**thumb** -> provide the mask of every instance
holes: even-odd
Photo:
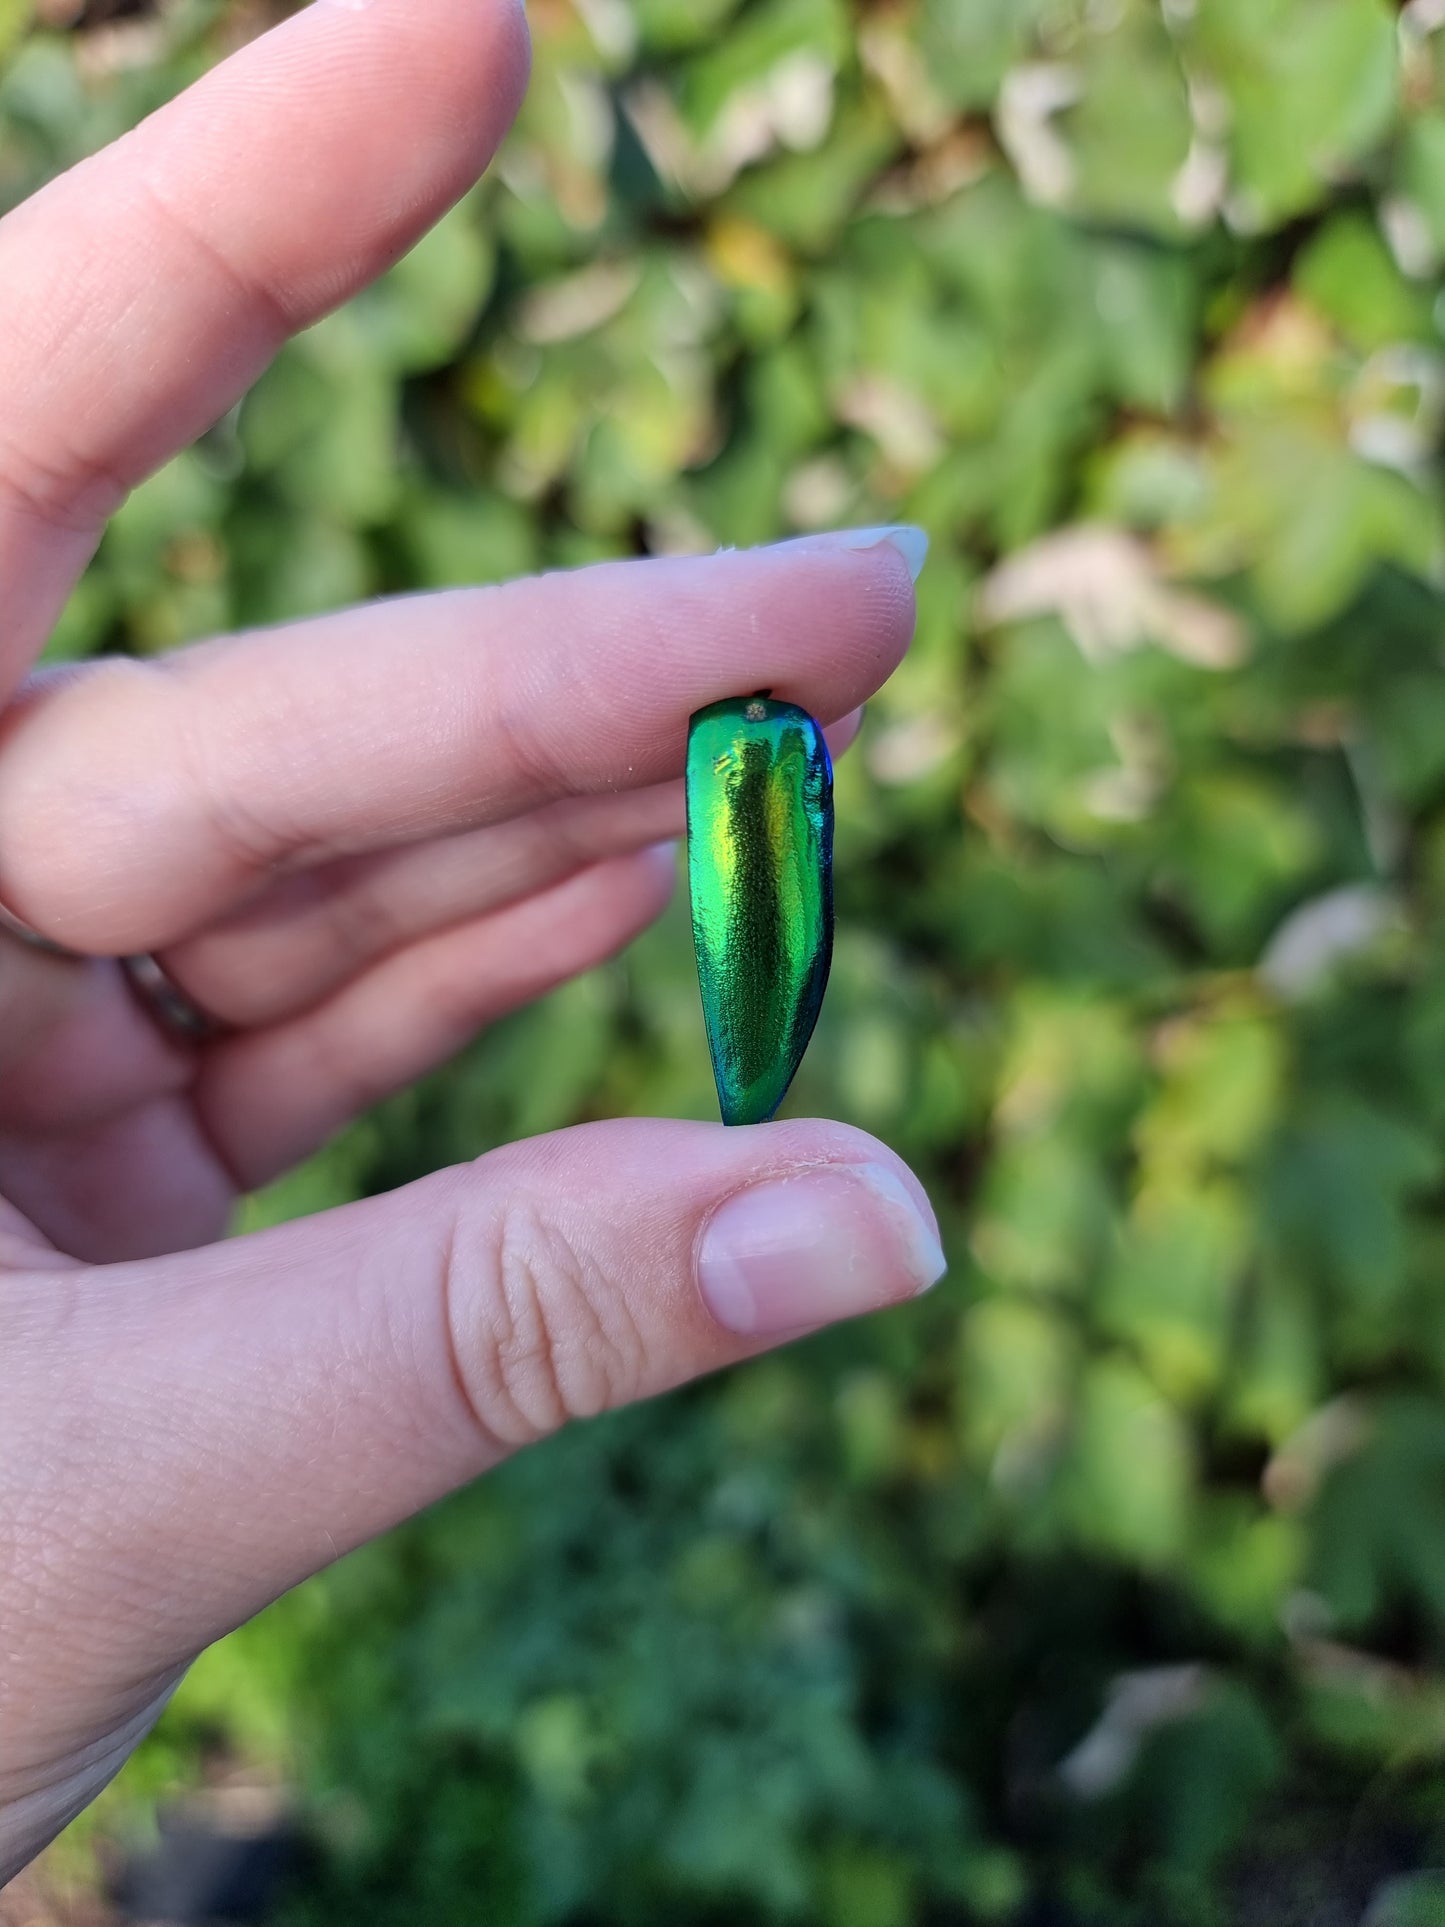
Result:
[[[60,1641],[66,1694],[105,1693],[173,1666],[314,1570],[570,1419],[660,1392],[802,1332],[916,1295],[943,1273],[936,1224],[919,1184],[888,1150],[854,1130],[819,1122],[745,1128],[621,1120],[515,1145],[391,1195],[163,1262],[68,1274],[0,1299],[6,1338],[0,1401],[0,1542],[14,1520],[44,1522],[45,1545],[19,1548],[19,1568],[49,1573],[48,1586],[5,1606],[14,1679],[26,1679],[26,1643],[52,1681]],[[24,1489],[5,1489],[23,1466]]]

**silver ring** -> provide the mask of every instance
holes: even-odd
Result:
[[[82,960],[82,953],[72,950],[45,937],[17,917],[0,904],[0,928],[27,946],[45,953],[70,960]]]
[[[198,1004],[175,982],[152,954],[144,953],[120,959],[121,965],[133,988],[162,1028],[182,1039],[196,1043],[207,1041],[221,1035],[228,1027]]]
[[[145,953],[118,959],[127,979],[153,1018],[171,1035],[193,1042],[206,1041],[223,1033],[229,1027],[202,1008],[176,983],[152,954]],[[47,938],[0,904],[0,929],[30,948],[64,960],[92,962],[96,959]]]

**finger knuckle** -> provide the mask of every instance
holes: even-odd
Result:
[[[518,1195],[506,1201],[481,1236],[455,1239],[450,1313],[460,1382],[480,1428],[504,1450],[535,1442],[574,1419],[594,1416],[635,1397],[644,1377],[642,1342],[619,1282],[581,1249],[537,1202]]]
[[[31,519],[65,534],[90,535],[121,506],[130,490],[119,472],[101,463],[89,463],[73,456],[59,462],[47,461],[7,440],[0,444],[0,493],[13,507]]]
[[[387,886],[385,871],[374,874],[363,872],[337,890],[327,908],[339,951],[351,965],[358,966],[386,956],[406,943],[417,931],[403,899]]]
[[[495,718],[495,732],[504,758],[524,792],[534,797],[554,797],[568,794],[574,779],[567,752],[550,742],[537,725],[532,709],[516,704],[500,706]]]

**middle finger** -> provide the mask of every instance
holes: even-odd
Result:
[[[202,1009],[231,1026],[247,1028],[273,1023],[307,1010],[352,977],[410,943],[521,901],[599,863],[681,835],[685,825],[684,785],[679,781],[603,796],[565,799],[500,824],[313,868],[287,877],[161,958],[166,972]],[[856,711],[827,732],[835,758],[851,744],[861,719]]]
[[[279,872],[502,821],[559,798],[649,787],[681,774],[689,713],[711,701],[766,686],[832,722],[864,702],[897,666],[913,631],[914,597],[906,553],[875,531],[862,549],[855,536],[703,558],[612,564],[503,586],[418,597],[194,648],[155,664],[116,662],[35,688],[8,713],[0,737],[0,899],[47,937],[97,955],[156,949],[197,931]]]
[[[470,922],[531,896],[607,858],[626,854],[674,836],[683,803],[680,783],[600,798],[568,799],[503,823],[322,866],[280,880],[263,894],[163,955],[164,970],[203,1009],[228,1025],[250,1029],[295,1016],[398,949],[464,921]]]

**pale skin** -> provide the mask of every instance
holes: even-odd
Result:
[[[885,1147],[840,1123],[798,1121],[749,1129],[629,1119],[514,1145],[380,1199],[250,1238],[224,1239],[234,1199],[304,1157],[361,1110],[444,1060],[494,1017],[609,956],[653,920],[673,888],[687,716],[703,704],[765,686],[823,718],[838,749],[908,646],[915,608],[907,554],[885,539],[628,564],[367,608],[187,649],[159,666],[114,662],[47,679],[30,668],[112,511],[131,487],[234,404],[284,341],[378,275],[480,175],[526,87],[529,43],[518,0],[319,0],[0,223],[0,902],[76,960],[0,938],[0,1882],[40,1849],[119,1769],[199,1650],[310,1573],[573,1418],[658,1393],[831,1321],[909,1298],[938,1275],[936,1227],[920,1185]],[[168,1037],[112,959],[146,950],[230,1030],[201,1046]]]

